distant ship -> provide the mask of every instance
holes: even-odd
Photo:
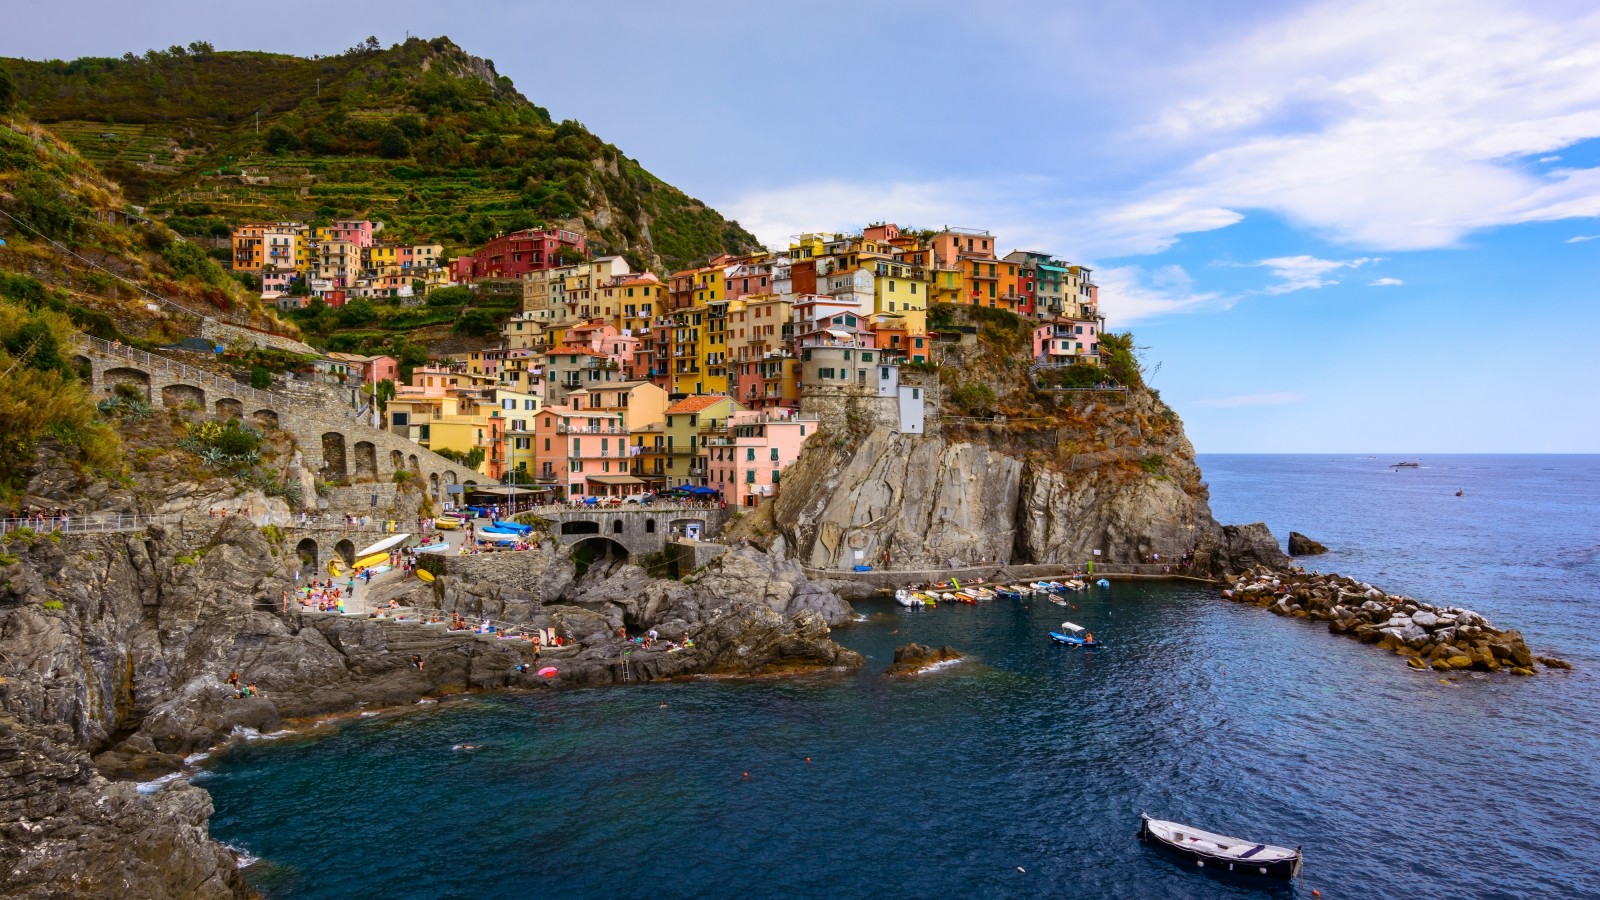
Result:
[[[1421,465],[1417,462],[1400,462],[1391,465],[1390,468],[1417,468]]]

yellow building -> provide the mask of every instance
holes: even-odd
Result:
[[[666,483],[669,487],[690,484],[705,485],[707,480],[704,470],[698,467],[696,460],[713,433],[724,429],[730,414],[746,409],[728,396],[697,395],[681,399],[667,408],[665,414],[665,471]]]
[[[700,330],[698,351],[701,374],[695,393],[726,394],[729,386],[728,325],[729,300],[718,300],[706,302],[703,324]]]
[[[394,246],[375,245],[361,249],[365,257],[365,268],[369,277],[376,277],[401,273],[398,257],[398,248]]]
[[[925,272],[921,268],[886,259],[873,259],[869,264],[875,276],[874,287],[874,313],[897,315],[905,330],[912,334],[921,334],[926,332],[926,312],[928,300],[928,285]]]
[[[504,419],[503,430],[507,471],[521,473],[518,479],[519,483],[532,483],[535,469],[534,417],[543,406],[542,396],[533,392],[504,388],[499,388],[494,392],[500,418]]]

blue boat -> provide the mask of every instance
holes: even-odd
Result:
[[[1062,632],[1053,631],[1048,634],[1055,642],[1071,646],[1086,647],[1099,647],[1102,642],[1096,639],[1081,626],[1068,622],[1063,622],[1061,626]]]
[[[484,526],[478,529],[478,534],[493,535],[522,536],[523,532],[513,529],[500,526]]]
[[[526,534],[534,530],[533,526],[517,522],[498,520],[491,522],[490,528],[503,529],[522,534]]]

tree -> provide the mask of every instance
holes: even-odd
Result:
[[[408,157],[411,151],[410,143],[400,129],[392,125],[385,128],[379,136],[379,151],[382,156],[393,159]]]
[[[494,316],[486,310],[480,309],[466,309],[451,327],[453,332],[464,336],[475,337],[485,336],[497,332],[498,326]]]
[[[16,84],[9,72],[4,66],[0,66],[0,113],[10,112],[17,104],[18,98],[18,92]]]
[[[300,142],[294,132],[282,124],[277,124],[268,130],[265,141],[265,147],[270,152],[292,151],[298,148]]]
[[[432,307],[457,306],[463,306],[473,301],[473,292],[465,286],[449,286],[437,288],[426,295],[425,304]]]
[[[258,389],[266,389],[270,387],[272,383],[272,375],[270,371],[261,366],[253,366],[250,371],[250,381],[251,387]]]

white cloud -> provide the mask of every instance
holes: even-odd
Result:
[[[1390,286],[1399,286],[1404,284],[1403,280],[1392,277],[1381,277],[1369,283],[1369,286],[1377,287]]]
[[[1319,288],[1339,283],[1338,280],[1324,277],[1341,269],[1351,269],[1379,261],[1379,258],[1365,257],[1349,260],[1329,260],[1307,255],[1299,255],[1264,259],[1254,263],[1234,264],[1243,267],[1266,267],[1278,281],[1263,289],[1264,293],[1276,295],[1300,290]]]
[[[1564,242],[1569,243],[1580,243],[1598,239],[1600,239],[1600,235],[1580,235],[1569,238]]]
[[[1196,292],[1191,275],[1180,266],[1172,265],[1148,271],[1138,266],[1126,266],[1103,269],[1096,272],[1096,280],[1099,286],[1100,309],[1107,318],[1109,327],[1119,328],[1139,320],[1176,312],[1191,311],[1206,306],[1224,305],[1227,301],[1222,295],[1212,292]]]
[[[1215,398],[1196,401],[1194,405],[1216,408],[1232,408],[1285,405],[1295,403],[1306,399],[1303,395],[1291,392],[1272,392]]]
[[[1559,168],[1540,173],[1525,171],[1516,160],[1600,135],[1600,12],[1563,20],[1498,0],[1430,1],[1400,5],[1371,0],[1319,4],[1265,26],[1229,45],[1209,48],[1171,75],[1201,88],[1157,113],[1145,135],[1189,146],[1201,154],[1165,182],[1148,184],[1125,209],[1164,204],[1180,209],[1268,210],[1348,244],[1391,250],[1445,247],[1479,228],[1600,214],[1600,169]]]
[[[1562,160],[1562,157],[1558,155],[1550,155],[1548,156],[1540,157],[1538,162],[1543,163],[1550,163]]]

